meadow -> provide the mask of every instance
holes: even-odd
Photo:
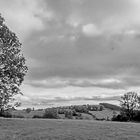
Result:
[[[85,120],[73,120],[47,119],[20,119],[8,118],[10,119],[1,118],[0,121],[0,140],[139,140],[140,138],[140,124],[138,123],[132,123],[126,122],[128,123],[105,121]]]

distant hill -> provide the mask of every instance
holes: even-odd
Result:
[[[120,111],[121,107],[119,106],[107,103],[100,103],[100,105],[104,106],[104,108],[110,109],[116,111]]]
[[[56,107],[48,108],[44,109],[34,110],[30,108],[29,108],[22,110],[12,110],[10,111],[12,119],[13,118],[41,118],[66,119],[75,119],[92,120],[111,120],[114,115],[115,114],[119,114],[120,108],[119,106],[107,103],[101,103],[98,105],[88,105],[90,104],[84,105],[78,105],[66,106]],[[7,117],[9,117],[8,115]]]

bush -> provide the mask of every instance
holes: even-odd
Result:
[[[43,116],[35,115],[31,118],[45,118]]]
[[[65,118],[72,119],[73,119],[73,111],[71,110],[66,110],[65,113]]]
[[[112,121],[118,121],[123,122],[127,122],[129,119],[126,115],[120,114],[116,116],[115,115],[113,116]]]
[[[81,113],[88,113],[89,111],[87,107],[88,106],[82,105],[84,106],[74,106],[75,111]]]
[[[30,108],[26,108],[25,112],[26,110],[26,113],[29,113],[33,110]]]
[[[135,111],[134,115],[133,120],[136,121],[140,122],[140,111]]]
[[[104,106],[102,105],[99,106],[99,111],[102,111],[104,108]]]
[[[62,108],[58,108],[58,114],[65,114],[65,109]]]
[[[107,119],[103,118],[97,118],[94,120],[101,121],[105,121]]]
[[[22,115],[12,115],[12,118],[26,118]]]
[[[77,116],[81,113],[77,113],[74,109],[73,111],[73,116]]]
[[[57,119],[59,118],[57,109],[53,108],[49,108],[47,109],[46,109],[44,114],[43,117],[44,118]]]
[[[4,112],[0,112],[0,117],[11,118],[12,118],[12,114],[8,111],[2,111]]]
[[[125,112],[121,112],[121,114],[117,115],[115,115],[113,116],[112,121],[122,121],[123,122],[130,121],[130,120],[126,113]],[[131,121],[135,121],[140,122],[140,111],[135,110],[133,114],[133,117]]]

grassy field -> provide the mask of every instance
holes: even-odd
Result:
[[[0,140],[139,140],[140,138],[140,124],[132,123],[109,122],[104,121],[84,120],[55,120],[29,119],[0,119]]]

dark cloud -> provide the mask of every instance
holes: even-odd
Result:
[[[31,55],[32,59],[35,59],[39,61],[40,65],[30,69],[29,77],[35,80],[42,79],[46,80],[53,77],[70,78],[84,78],[99,79],[116,78],[124,79],[123,83],[116,84],[118,83],[113,83],[113,85],[99,85],[101,84],[96,85],[88,84],[84,83],[85,87],[92,86],[119,88],[127,87],[126,81],[127,77],[131,75],[130,79],[133,78],[140,73],[139,70],[140,67],[139,62],[139,56],[140,50],[138,46],[140,40],[136,38],[125,37],[121,35],[117,36],[112,36],[109,40],[102,36],[94,38],[89,38],[84,36],[80,36],[74,43],[67,40],[62,41],[56,40],[53,42],[45,43],[41,42],[36,39],[36,41],[31,43],[30,47],[27,48]],[[76,85],[71,83],[72,86]],[[131,80],[127,81],[131,83]],[[83,84],[78,86],[84,86]],[[33,40],[35,39],[30,39]]]

